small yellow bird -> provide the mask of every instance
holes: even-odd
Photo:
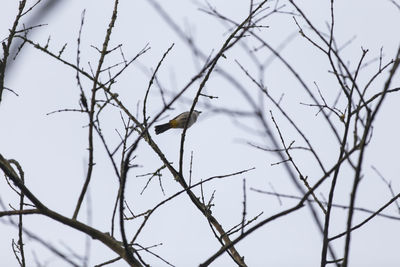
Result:
[[[155,126],[155,132],[157,135],[162,133],[172,128],[184,128],[189,115],[189,111],[182,113],[171,120],[167,123]],[[198,117],[201,112],[202,111],[193,110],[189,121],[187,127],[188,128],[194,124],[197,120]]]

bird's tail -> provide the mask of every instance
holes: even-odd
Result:
[[[163,124],[155,126],[155,132],[157,135],[162,133],[166,131],[171,128],[171,124],[170,123],[167,123]]]

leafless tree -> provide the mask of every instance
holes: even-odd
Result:
[[[10,67],[15,59],[24,60],[22,52],[28,47],[39,51],[42,57],[49,57],[73,71],[77,89],[73,92],[79,99],[75,107],[49,111],[48,116],[77,113],[85,117],[87,136],[87,157],[86,174],[77,197],[72,194],[68,202],[74,203],[74,213],[70,214],[53,209],[29,186],[23,164],[0,151],[0,167],[8,184],[7,191],[13,190],[19,203],[17,208],[11,204],[15,199],[1,199],[3,224],[12,224],[18,231],[17,240],[10,242],[17,262],[21,266],[33,266],[26,256],[26,238],[41,244],[62,261],[72,266],[88,266],[88,257],[84,251],[75,252],[73,243],[61,248],[31,230],[26,218],[30,216],[42,216],[100,242],[116,254],[116,258],[108,258],[95,266],[103,266],[123,261],[132,266],[174,265],[174,259],[185,255],[165,255],[153,251],[159,244],[149,246],[140,242],[148,235],[149,223],[164,207],[177,200],[190,203],[204,218],[203,222],[220,246],[201,262],[192,263],[201,266],[208,266],[224,253],[231,258],[232,265],[247,266],[246,256],[237,244],[279,219],[297,225],[290,215],[306,208],[317,230],[314,234],[320,236],[320,265],[350,266],[353,233],[377,218],[396,221],[400,220],[399,214],[384,213],[386,207],[397,205],[397,213],[400,209],[398,202],[399,192],[378,168],[368,166],[369,148],[374,139],[373,131],[381,127],[379,115],[389,99],[399,92],[397,72],[400,61],[400,46],[394,54],[385,56],[383,47],[379,54],[370,56],[368,48],[362,47],[357,56],[345,51],[353,45],[352,41],[343,42],[337,38],[335,10],[335,0],[327,1],[326,28],[322,29],[298,1],[249,1],[247,10],[243,10],[241,21],[226,15],[224,11],[207,2],[196,3],[199,12],[227,29],[222,43],[207,53],[195,40],[191,32],[184,30],[158,1],[152,0],[145,1],[175,34],[177,39],[193,56],[197,69],[180,89],[169,89],[160,74],[176,49],[176,44],[167,44],[156,65],[148,67],[139,62],[142,57],[153,52],[148,44],[134,54],[122,44],[115,44],[113,32],[117,29],[121,2],[115,0],[102,43],[92,45],[98,56],[88,64],[82,63],[82,40],[91,36],[83,31],[86,23],[85,11],[82,12],[74,59],[65,55],[67,44],[57,49],[52,48],[50,37],[46,44],[35,40],[30,33],[40,31],[43,25],[32,19],[26,24],[21,22],[30,14],[37,18],[52,12],[56,1],[38,1],[34,3],[21,0],[8,36],[3,38],[0,68],[0,106],[7,100],[3,95],[12,93],[16,95],[25,88],[14,89],[7,86],[7,77],[18,69]],[[253,185],[251,177],[257,168],[227,170],[223,173],[201,178],[193,169],[198,159],[195,151],[187,152],[188,131],[187,123],[180,135],[177,164],[163,147],[153,133],[154,124],[165,118],[178,103],[186,105],[191,115],[196,108],[211,116],[222,116],[233,121],[239,133],[229,135],[229,139],[245,133],[240,141],[246,143],[250,153],[240,156],[251,160],[258,155],[276,159],[268,165],[268,170],[279,170],[282,180],[290,181],[298,193],[276,191],[272,182],[267,190]],[[89,188],[101,173],[95,173],[95,168],[112,168],[115,179],[107,181],[119,189],[110,192],[113,196],[113,211],[101,210],[111,225],[106,233],[82,219],[82,207],[89,197]],[[213,212],[219,204],[215,198],[218,182],[227,187],[233,179],[241,181],[241,195],[228,195],[222,197],[241,199],[241,221],[226,223],[226,219]],[[295,63],[297,55],[283,53],[294,37],[300,37],[304,46],[323,62],[321,66],[310,65],[310,69],[322,69],[328,72],[330,83],[324,84],[317,75],[311,78]],[[378,176],[391,195],[378,208],[358,206],[357,202],[361,181],[368,183],[367,176]],[[147,73],[146,87],[140,90],[141,97],[135,100],[138,104],[135,109],[120,95],[126,88],[118,82],[129,69],[141,69]],[[276,212],[270,212],[267,208],[256,213],[248,196],[260,194],[295,204],[283,206]],[[137,192],[136,197],[149,190],[163,199],[139,212],[130,192]],[[280,46],[266,34],[270,29],[279,26],[279,20],[296,27],[296,32],[284,35]],[[207,87],[216,76],[229,86],[228,93]],[[273,82],[277,70],[280,74],[277,80],[292,79],[295,85],[289,89],[285,82],[279,83]],[[163,186],[165,182],[178,184],[179,188],[166,194]],[[230,94],[235,94],[235,105],[220,104],[219,99],[229,100]],[[212,131],[201,126],[202,122],[198,122],[197,130],[212,138]],[[140,160],[141,154],[150,153],[155,157],[150,161]],[[106,117],[117,112],[120,120],[111,122]],[[339,234],[334,224],[339,221],[346,226]],[[320,140],[324,138],[330,150],[328,156]],[[142,174],[140,169],[148,166],[155,169]],[[101,167],[97,161],[100,156],[107,159]],[[397,114],[391,114],[390,121],[397,123]],[[334,208],[347,210],[337,215],[333,212]],[[147,180],[142,188],[137,180],[143,178]],[[388,1],[394,8],[399,7],[397,1]],[[159,188],[148,187],[158,180]],[[226,157],[220,160],[229,160],[230,152],[226,150]],[[315,118],[314,123],[304,123],[311,117]],[[247,244],[257,249],[260,244]],[[209,246],[206,244],[190,244],[194,246]],[[394,165],[396,158],[388,158]],[[1,137],[8,140],[7,132]],[[116,142],[114,128],[119,138]],[[357,214],[368,214],[364,218]]]

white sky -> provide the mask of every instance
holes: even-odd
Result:
[[[7,77],[6,86],[16,91],[19,98],[6,91],[0,106],[0,152],[4,157],[17,159],[24,168],[26,183],[41,201],[66,216],[72,215],[85,175],[87,160],[87,115],[78,113],[58,113],[46,117],[47,112],[65,108],[78,108],[79,92],[73,70],[27,45]],[[267,138],[244,131],[236,121],[207,109],[204,104],[208,103],[218,108],[251,109],[231,84],[214,72],[206,86],[207,93],[219,97],[211,101],[202,100],[196,108],[203,111],[197,123],[188,130],[185,148],[185,173],[189,171],[190,151],[194,151],[193,181],[255,167],[252,172],[206,184],[203,189],[208,199],[216,189],[213,213],[227,231],[242,220],[242,179],[246,178],[247,187],[270,191],[270,183],[280,193],[299,195],[282,166],[271,166],[278,158],[271,153],[262,152],[244,144],[247,140],[265,147],[272,145]],[[109,47],[122,44],[125,57],[132,58],[148,43],[151,48],[118,79],[114,89],[132,113],[136,114],[138,101],[141,109],[149,78],[142,68],[154,69],[165,51],[174,42],[174,47],[162,65],[158,77],[170,100],[197,72],[202,62],[194,59],[189,48],[159,16],[147,1],[122,1]],[[203,262],[220,247],[205,219],[184,194],[154,213],[138,241],[143,247],[163,243],[153,251],[177,266],[196,266]],[[266,225],[238,244],[237,248],[249,266],[320,266],[321,237],[307,207]],[[399,44],[398,30],[400,11],[390,1],[352,0],[335,2],[335,33],[339,46],[356,37],[343,52],[343,57],[353,70],[361,55],[361,47],[369,49],[366,62],[378,57],[382,46],[385,62],[393,58]],[[75,64],[76,44],[82,11],[86,8],[81,47],[81,64],[88,71],[88,60],[95,69],[98,52],[89,46],[100,47],[111,16],[113,1],[89,1],[66,1],[39,22],[49,24],[32,32],[30,38],[43,45],[51,34],[49,49],[57,53],[65,43],[69,43],[62,57]],[[375,166],[391,183],[396,193],[400,191],[398,158],[399,144],[399,95],[388,95],[377,118],[371,143],[368,147],[356,206],[376,210],[391,198],[389,191],[370,166]],[[328,167],[335,162],[338,154],[337,144],[322,116],[315,116],[317,110],[299,103],[312,103],[299,84],[280,62],[274,58],[263,77],[265,85],[276,99],[284,93],[282,105],[302,128]],[[355,266],[399,266],[398,242],[400,237],[399,222],[378,217],[352,234],[350,265]],[[165,9],[180,27],[193,36],[195,44],[207,55],[219,50],[228,35],[227,27],[197,8],[205,3],[198,1],[161,1]],[[313,90],[315,81],[331,104],[339,89],[332,75],[326,58],[298,34],[285,47],[282,54]],[[96,165],[89,191],[92,211],[92,225],[104,232],[110,231],[110,220],[118,185],[102,145],[96,136],[95,157]],[[142,167],[131,170],[126,193],[127,201],[135,213],[144,212],[165,198],[156,181],[152,181],[144,194],[139,195],[147,180],[135,176],[155,171],[162,163],[145,142],[140,142],[136,163]],[[64,244],[83,256],[86,236],[39,215],[29,215],[24,220],[25,227],[67,253]],[[239,44],[226,54],[227,59],[221,59],[219,66],[232,74],[243,84],[254,99],[258,99],[259,92],[236,64],[237,60],[257,76],[256,68]],[[278,47],[287,37],[297,33],[298,29],[291,15],[279,14],[265,20],[260,35],[274,47]],[[247,191],[248,219],[262,212],[265,218],[293,205],[295,201],[284,199],[281,207],[276,198]],[[3,218],[0,227],[1,266],[18,266],[11,248],[11,239],[18,239],[17,230]],[[327,32],[326,24],[329,20],[329,1],[297,1],[300,6],[320,30]],[[169,160],[177,167],[181,131],[173,130],[154,138]],[[26,258],[33,264],[34,255],[48,266],[68,266],[36,242],[25,237]],[[102,128],[112,148],[120,140],[115,130],[122,131],[123,127],[118,110],[110,108],[103,115]],[[226,16],[239,22],[248,15],[248,1],[214,1],[208,1]],[[16,14],[17,0],[3,0],[0,12],[0,39],[6,38]],[[346,167],[340,176],[335,203],[347,205],[354,174]],[[295,158],[312,183],[321,176],[321,171],[307,153],[297,151]],[[272,109],[288,143],[294,139],[297,145],[304,145],[299,136],[269,102],[265,102],[266,118]],[[98,242],[92,241],[89,267],[113,258],[115,254]],[[333,212],[331,235],[341,232],[346,228],[347,212],[336,208]],[[152,117],[163,108],[158,89],[153,86],[148,103],[148,112]],[[17,208],[18,198],[1,179],[0,195],[3,202]],[[162,180],[167,197],[181,188],[165,170]],[[190,108],[190,101],[178,101],[163,121]],[[362,86],[378,67],[376,60],[361,73],[360,80]],[[212,266],[233,266],[233,261],[224,254]],[[143,253],[143,258],[152,266],[166,266],[155,257]],[[333,243],[337,256],[342,258],[344,238]],[[142,219],[125,223],[129,234],[133,234]],[[386,74],[371,87],[371,95],[381,89]],[[120,61],[120,53],[113,53],[105,62],[110,65]],[[244,120],[244,124],[253,129],[261,128],[254,120]],[[329,181],[316,192],[328,197]],[[86,222],[87,202],[80,211],[79,219]],[[197,82],[184,96],[191,99],[198,87]],[[256,54],[262,62],[271,54],[265,50]],[[354,224],[364,219],[368,214],[356,213]],[[396,215],[395,206],[390,206],[384,213]],[[260,45],[248,37],[249,48]],[[287,11],[294,10],[287,2],[281,1]],[[400,80],[397,75],[391,87],[398,87]],[[342,123],[334,120],[339,132],[343,131]],[[91,84],[83,79],[85,90],[89,91]],[[110,266],[126,266],[125,262],[120,261]],[[304,20],[296,18],[305,29]]]

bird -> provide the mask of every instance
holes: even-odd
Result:
[[[155,132],[157,135],[162,133],[172,128],[184,128],[186,124],[190,111],[188,111],[180,114],[171,120],[167,123],[155,126]],[[191,116],[187,125],[187,128],[191,127],[197,120],[198,117],[201,112],[202,111],[193,110]]]

